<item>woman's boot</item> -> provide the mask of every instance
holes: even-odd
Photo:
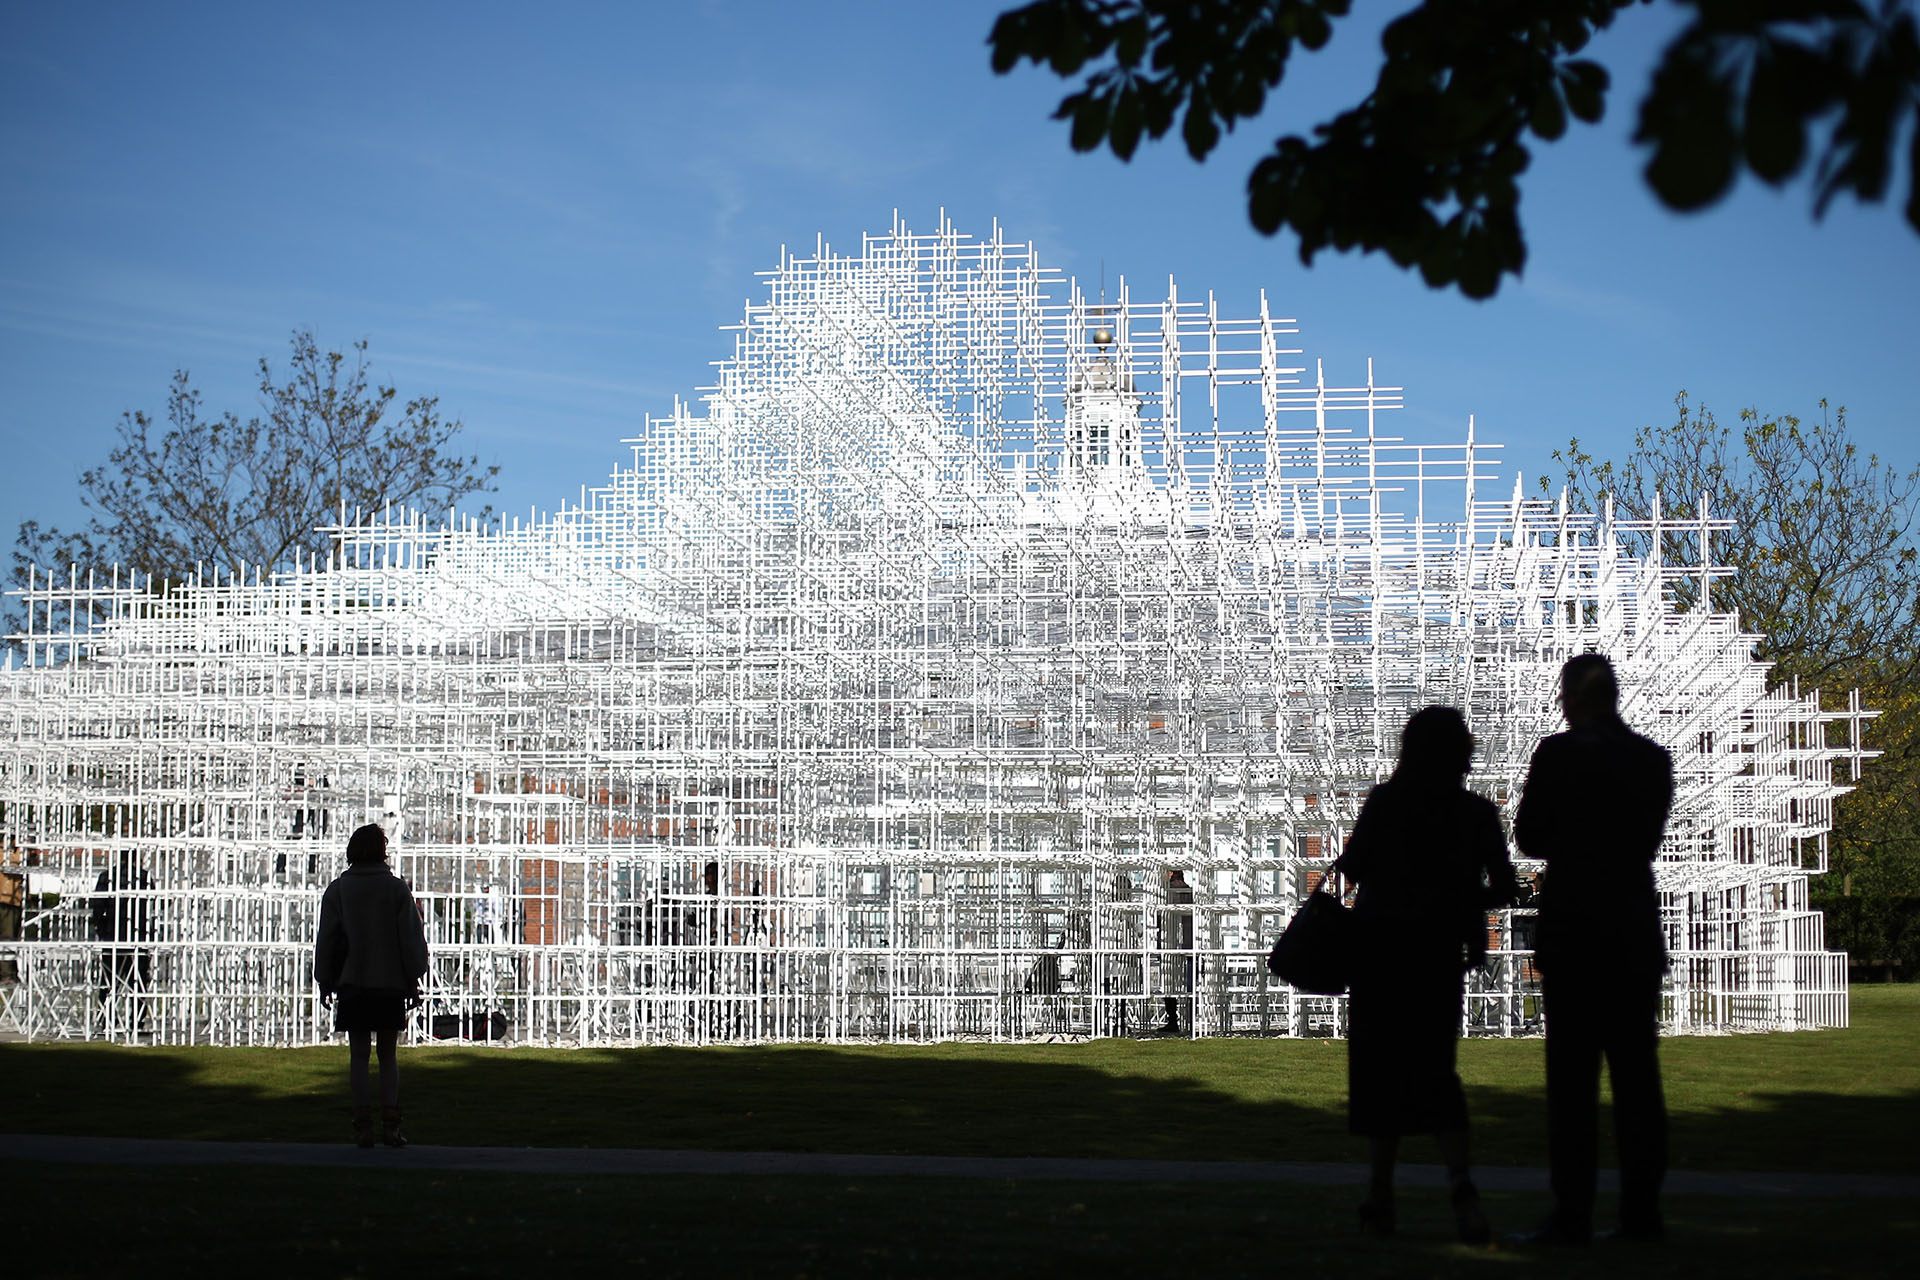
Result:
[[[382,1107],[382,1139],[387,1146],[397,1148],[407,1146],[407,1140],[401,1132],[402,1112],[397,1106]]]
[[[364,1149],[373,1147],[375,1141],[372,1108],[368,1106],[356,1106],[353,1111],[353,1134],[357,1146]]]
[[[1386,1196],[1371,1195],[1358,1206],[1358,1215],[1361,1234],[1378,1237],[1393,1236],[1395,1229],[1395,1208],[1393,1195],[1389,1192]]]
[[[1468,1179],[1462,1179],[1454,1184],[1451,1191],[1451,1203],[1459,1239],[1469,1245],[1486,1245],[1491,1239],[1490,1225],[1483,1212],[1475,1183]]]

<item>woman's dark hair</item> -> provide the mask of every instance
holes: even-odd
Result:
[[[376,824],[366,824],[354,831],[347,846],[347,857],[349,864],[385,861],[387,844],[383,829]]]
[[[1423,708],[1410,717],[1402,733],[1400,756],[1393,775],[1396,779],[1427,787],[1457,786],[1470,767],[1474,741],[1461,712],[1452,706],[1434,705]]]

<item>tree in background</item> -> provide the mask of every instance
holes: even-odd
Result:
[[[30,568],[104,570],[116,565],[142,575],[178,580],[204,561],[233,572],[284,567],[297,556],[325,557],[331,539],[316,527],[390,504],[442,509],[473,493],[490,491],[497,466],[480,467],[477,458],[449,452],[463,424],[441,418],[435,396],[399,402],[395,387],[370,383],[364,339],[345,352],[321,350],[310,330],[293,332],[288,375],[278,383],[266,357],[257,363],[262,414],[243,420],[230,411],[210,420],[186,370],[173,375],[164,430],[142,411],[124,413],[108,460],[81,473],[80,498],[90,515],[86,527],[69,533],[23,521],[13,555],[13,585],[25,586]],[[8,608],[7,630],[20,630],[17,605]]]
[[[1736,527],[1712,534],[1713,562],[1736,570],[1709,586],[1711,608],[1737,612],[1744,627],[1762,633],[1756,655],[1771,663],[1774,684],[1796,681],[1804,692],[1817,687],[1832,706],[1855,686],[1880,714],[1866,729],[1867,745],[1881,750],[1837,806],[1829,847],[1831,872],[1843,894],[1920,894],[1920,556],[1913,537],[1920,468],[1905,472],[1857,449],[1848,437],[1844,407],[1814,423],[1742,410],[1738,430],[1720,425],[1707,407],[1693,408],[1683,391],[1673,425],[1641,429],[1625,462],[1597,462],[1573,441],[1552,456],[1565,467],[1570,502],[1591,511],[1611,497],[1617,518],[1647,519],[1657,495],[1666,518],[1698,518],[1703,497],[1710,517],[1732,519]],[[1660,551],[1671,563],[1692,562],[1699,554],[1698,534],[1669,530]],[[1699,598],[1698,578],[1674,584],[1684,606]],[[1642,534],[1636,551],[1651,550]]]
[[[1649,0],[1424,0],[1387,25],[1381,39],[1384,61],[1366,98],[1309,131],[1284,135],[1252,170],[1247,188],[1251,221],[1264,235],[1291,226],[1304,264],[1322,249],[1382,251],[1401,267],[1418,267],[1429,284],[1484,298],[1525,264],[1518,179],[1530,162],[1527,136],[1549,143],[1563,136],[1571,119],[1590,124],[1602,119],[1612,78],[1600,62],[1575,56],[1622,10]],[[1680,0],[1693,19],[1666,48],[1641,106],[1635,141],[1652,148],[1645,174],[1657,197],[1676,210],[1700,209],[1723,196],[1743,169],[1776,186],[1797,176],[1814,150],[1815,216],[1841,191],[1873,203],[1885,196],[1902,136],[1912,130],[1907,219],[1920,231],[1920,28],[1911,0]],[[1180,117],[1181,136],[1194,159],[1204,159],[1236,123],[1260,114],[1295,49],[1322,49],[1351,0],[1037,0],[999,15],[989,37],[996,73],[1029,60],[1071,80],[1092,64],[1080,87],[1061,101],[1054,118],[1069,120],[1074,150],[1108,147],[1126,161],[1144,136],[1160,139]]]

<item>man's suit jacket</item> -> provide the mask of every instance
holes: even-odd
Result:
[[[1547,868],[1540,897],[1536,955],[1544,973],[1616,969],[1625,974],[1658,975],[1664,967],[1664,941],[1653,871],[1673,797],[1672,761],[1668,751],[1612,718],[1544,738],[1534,753],[1514,825],[1514,838],[1524,856],[1546,860]]]

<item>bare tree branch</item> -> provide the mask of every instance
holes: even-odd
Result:
[[[169,387],[164,429],[138,409],[123,415],[107,460],[82,472],[79,496],[90,517],[79,531],[67,532],[28,520],[20,526],[13,554],[12,584],[24,585],[30,571],[109,570],[113,565],[155,578],[179,580],[205,562],[232,572],[285,567],[297,556],[323,558],[332,541],[317,528],[333,522],[344,507],[348,519],[376,514],[389,505],[441,510],[472,494],[490,492],[498,469],[453,451],[463,423],[441,417],[436,396],[398,402],[396,388],[372,380],[362,339],[347,352],[322,350],[310,330],[293,332],[287,375],[280,381],[264,356],[258,363],[260,412],[243,420],[231,411],[210,418],[186,370],[176,372]],[[18,606],[10,603],[5,623],[9,632],[21,629]]]

